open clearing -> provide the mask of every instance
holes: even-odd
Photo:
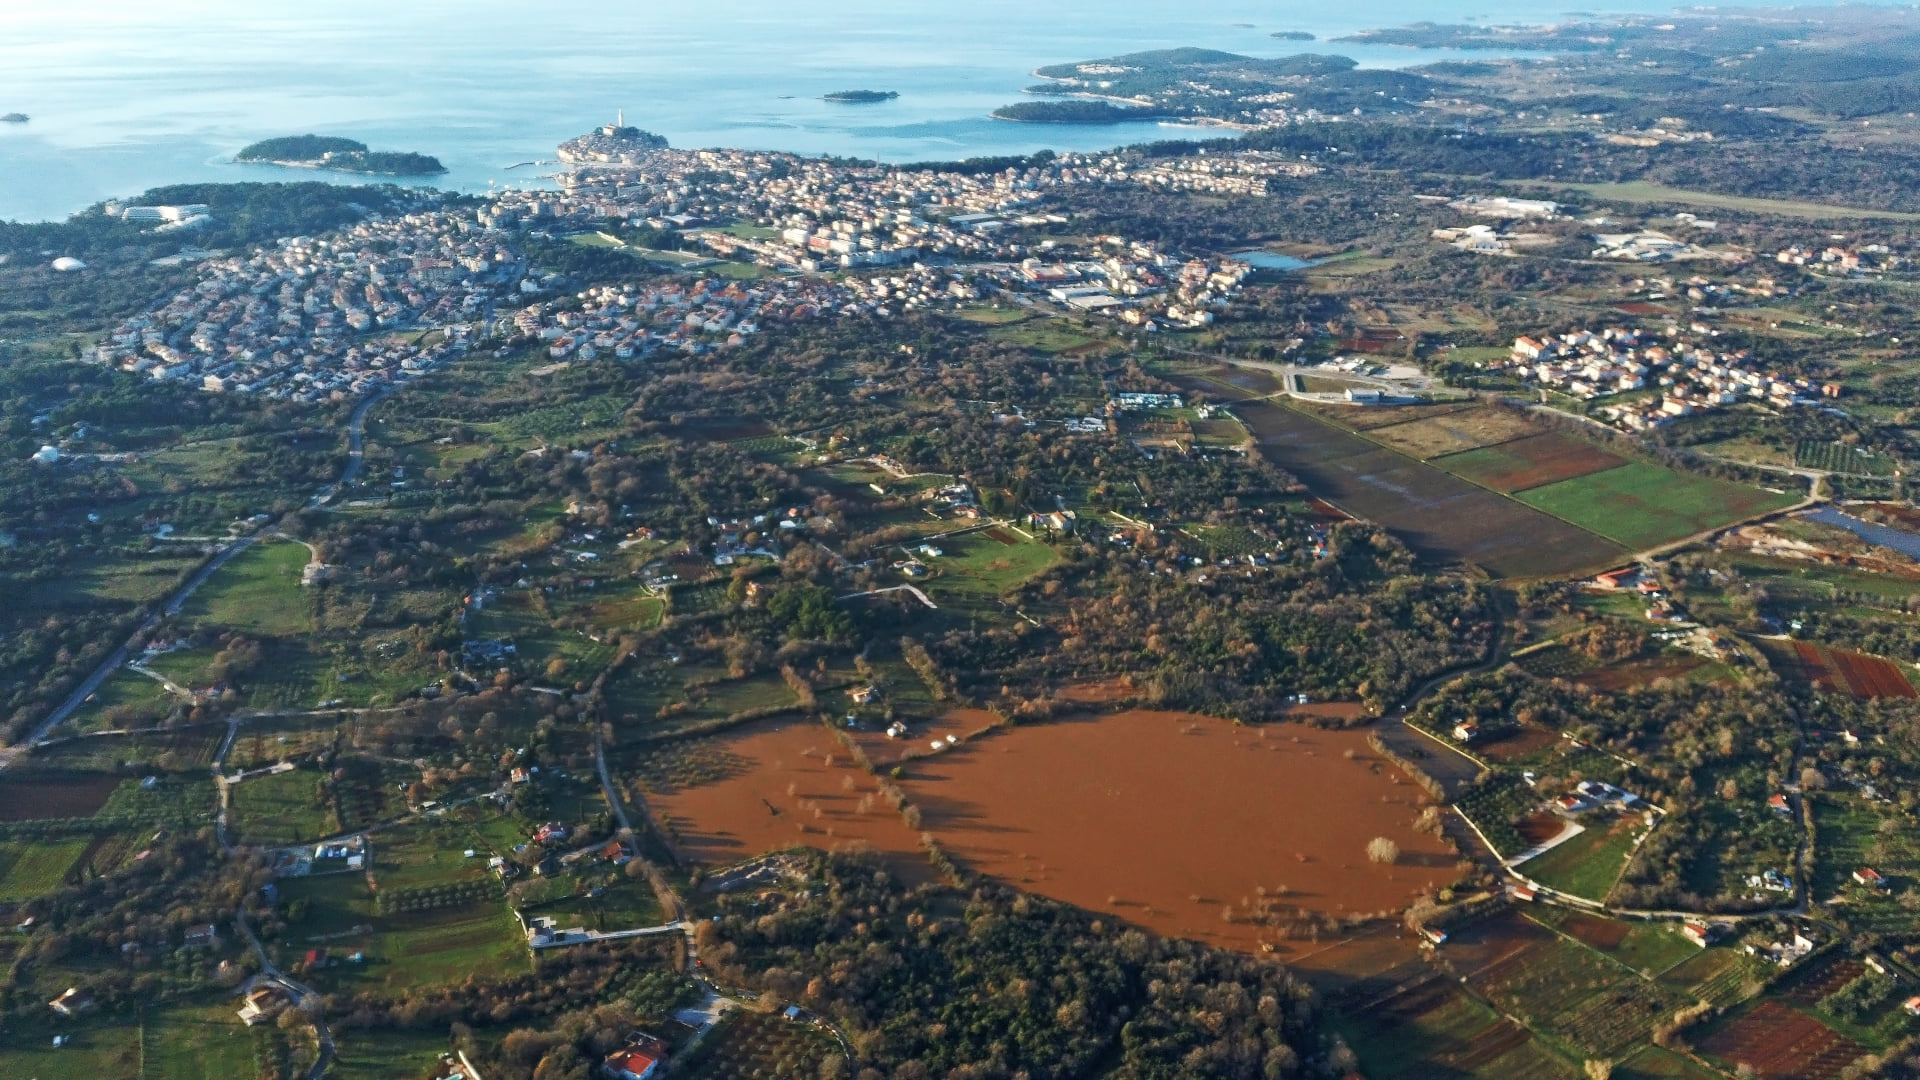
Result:
[[[1557,517],[1636,550],[1645,550],[1795,503],[1795,497],[1697,475],[1684,474],[1653,464],[1631,463],[1613,469],[1525,491],[1518,498]]]
[[[1299,410],[1267,403],[1241,403],[1236,409],[1269,460],[1299,477],[1316,494],[1352,514],[1380,523],[1428,561],[1473,563],[1501,577],[1559,576],[1620,563],[1627,551],[1612,541],[1386,448]]]
[[[1413,457],[1423,460],[1537,435],[1539,430],[1523,417],[1507,410],[1492,408],[1479,408],[1368,429],[1369,437]]]
[[[909,766],[903,787],[924,814],[924,825],[963,865],[1084,908],[1111,913],[1161,932],[1246,950],[1267,941],[1284,950],[1283,927],[1299,909],[1323,915],[1350,915],[1400,909],[1420,889],[1454,879],[1454,858],[1438,840],[1411,828],[1424,795],[1369,749],[1363,733],[1281,725],[1248,729],[1196,715],[1140,710],[1005,729]],[[1379,835],[1392,839],[1402,852],[1397,866],[1371,864],[1364,848]],[[1271,903],[1272,919],[1259,917],[1262,889]]]
[[[1586,442],[1553,432],[1547,432],[1439,458],[1431,463],[1453,474],[1501,492],[1512,493],[1606,470],[1626,464],[1626,460]]]
[[[1818,643],[1799,641],[1784,642],[1762,641],[1761,647],[1777,671],[1790,680],[1811,685],[1820,691],[1843,693],[1862,698],[1890,697],[1909,698],[1920,696],[1904,671],[1896,663],[1880,657],[1837,649]]]
[[[187,619],[271,636],[294,636],[312,631],[311,605],[300,584],[302,571],[309,561],[309,553],[303,545],[287,542],[264,542],[240,553],[211,577],[186,603],[181,614]]]

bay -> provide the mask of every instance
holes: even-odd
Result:
[[[1337,51],[1370,66],[1402,66],[1450,55],[1421,50],[1331,44],[1327,37],[1420,20],[1528,23],[1556,17],[1515,2],[1364,0],[1342,6],[1229,0],[1193,5],[1148,4],[1134,0],[979,0],[959,5],[907,0],[738,0],[732,3],[304,0],[296,5],[240,0],[31,0],[0,6],[0,111],[30,114],[28,124],[0,124],[0,219],[46,220],[163,183],[259,179],[321,179],[362,184],[365,178],[230,163],[238,148],[264,137],[310,133],[355,137],[378,149],[434,154],[450,169],[431,183],[468,192],[537,182],[539,168],[506,169],[517,162],[552,159],[555,145],[623,112],[628,122],[667,136],[676,147],[731,146],[905,161],[1104,147],[1216,130],[1143,123],[1094,128],[1017,124],[990,119],[992,109],[1017,100],[1036,66],[1154,48],[1195,45],[1261,56]],[[895,90],[900,98],[871,106],[827,103],[820,96],[843,89]],[[1280,30],[1309,30],[1324,40],[1307,43],[1274,40]],[[1614,10],[1663,11],[1667,3],[1627,0]]]

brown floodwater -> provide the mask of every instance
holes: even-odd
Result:
[[[910,828],[832,734],[814,722],[780,719],[706,739],[703,774],[649,785],[652,810],[669,818],[682,856],[713,866],[794,845],[873,848],[912,884],[933,879],[919,835],[930,831],[957,862],[1009,884],[1171,935],[1303,959],[1343,936],[1324,927],[1328,918],[1398,911],[1423,889],[1455,880],[1454,857],[1441,840],[1412,828],[1426,795],[1368,747],[1363,733],[1292,724],[1246,727],[1191,714],[1134,710],[1000,729],[906,763],[900,785],[923,817],[919,829]],[[1381,835],[1394,841],[1402,853],[1392,866],[1370,862],[1366,845]],[[957,710],[943,727],[975,732],[991,714]]]
[[[850,752],[818,722],[783,718],[700,740],[719,763],[707,777],[648,783],[648,801],[653,814],[667,816],[680,856],[713,867],[771,851],[801,845],[827,850],[868,847],[888,855],[897,872],[912,884],[932,880],[933,874],[918,836],[877,790],[877,780],[853,764]]]
[[[1136,710],[1001,730],[910,765],[904,787],[924,815],[924,826],[963,864],[1032,891],[1126,919],[1160,932],[1243,949],[1268,945],[1285,954],[1309,947],[1294,909],[1329,917],[1399,910],[1423,889],[1453,881],[1455,858],[1442,841],[1412,828],[1425,794],[1367,747],[1364,733],[1283,724],[1254,729],[1187,714]],[[1395,841],[1402,854],[1393,866],[1369,862],[1366,845],[1381,835]]]

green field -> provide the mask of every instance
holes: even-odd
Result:
[[[199,1008],[179,1007],[145,1017],[146,1057],[142,1080],[234,1080],[256,1074],[252,1033],[237,1020],[230,1002]]]
[[[1059,557],[1052,547],[1034,540],[1027,540],[1009,527],[1001,526],[997,530],[1014,542],[1004,543],[988,537],[989,530],[980,530],[931,542],[944,553],[937,557],[921,557],[935,576],[920,581],[921,587],[937,598],[951,591],[998,597],[1054,564]],[[918,555],[918,544],[909,549]]]
[[[1516,496],[1520,501],[1636,550],[1648,549],[1794,503],[1796,498],[1645,463],[1632,463],[1605,471],[1528,490]]]
[[[37,898],[59,886],[89,845],[89,837],[28,841],[10,841],[0,846],[0,902],[17,902]]]
[[[1885,219],[1901,221],[1920,221],[1920,214],[1839,206],[1802,201],[1736,196],[1669,187],[1654,182],[1638,181],[1615,183],[1565,183],[1556,181],[1522,185],[1576,190],[1597,199],[1636,203],[1670,204],[1730,210],[1754,214],[1814,219]]]
[[[1585,822],[1586,831],[1519,865],[1518,870],[1533,880],[1552,889],[1597,901],[1604,900],[1614,885],[1633,847],[1631,822],[1594,819]]]
[[[268,636],[295,636],[312,631],[312,603],[300,585],[302,571],[309,561],[308,549],[298,544],[285,542],[265,542],[240,553],[217,572],[186,602],[181,613],[185,619]]]
[[[329,803],[315,794],[323,780],[322,774],[311,769],[296,769],[290,772],[253,777],[230,788],[230,822],[241,841],[251,844],[290,844],[310,841],[332,834],[337,828]]]
[[[336,1058],[326,1075],[331,1080],[391,1080],[395,1077],[426,1075],[425,1070],[448,1051],[449,1041],[443,1032],[350,1029],[336,1034]],[[234,1077],[250,1075],[239,1071]]]

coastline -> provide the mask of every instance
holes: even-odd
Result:
[[[353,175],[396,177],[425,177],[445,175],[450,171],[444,166],[436,170],[416,172],[398,172],[350,168],[311,161],[306,161],[234,158],[231,163],[242,165],[268,165],[287,168],[299,168]]]

